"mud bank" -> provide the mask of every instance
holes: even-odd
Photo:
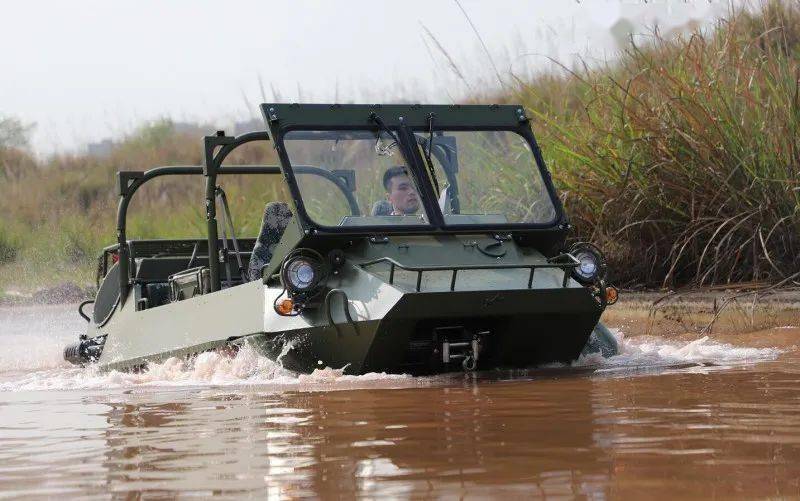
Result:
[[[603,322],[624,332],[626,337],[649,336],[687,340],[709,335],[732,343],[753,346],[786,346],[800,343],[800,289],[783,289],[764,294],[736,291],[687,291],[674,293],[650,292],[621,293],[618,303],[608,308],[603,316]]]
[[[26,292],[22,290],[14,289],[9,289],[0,291],[0,306],[13,306],[50,305],[76,303],[94,297],[97,291],[96,287],[92,286],[81,287],[73,282],[65,282],[57,285],[38,289],[32,292]]]

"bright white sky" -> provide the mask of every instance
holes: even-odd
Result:
[[[257,104],[261,102],[260,77],[270,101],[275,87],[283,101],[393,102],[402,99],[422,102],[447,101],[467,94],[468,88],[451,70],[422,27],[427,27],[453,58],[474,90],[492,84],[490,64],[469,24],[454,0],[351,1],[151,0],[123,1],[93,0],[0,0],[3,22],[0,31],[0,46],[4,47],[0,85],[0,115],[10,115],[38,124],[32,141],[38,153],[80,149],[88,142],[122,135],[146,121],[166,116],[176,120],[212,122],[221,128],[257,115]],[[568,64],[577,55],[592,60],[612,59],[618,48],[608,29],[622,17],[631,19],[644,34],[656,19],[663,31],[693,19],[707,22],[728,8],[724,0],[640,2],[629,0],[462,0],[463,6],[481,34],[501,73],[534,71],[548,64],[545,54]]]

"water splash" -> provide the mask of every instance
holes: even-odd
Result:
[[[63,349],[68,343],[77,341],[79,333],[85,331],[85,324],[76,313],[73,306],[57,305],[59,306],[47,306],[0,308],[0,342],[4,348],[0,352],[0,372],[17,372],[68,367],[68,363],[63,360]]]
[[[427,379],[377,373],[358,376],[344,375],[342,369],[320,368],[309,374],[297,374],[284,368],[278,363],[260,355],[251,347],[244,347],[233,356],[214,352],[204,353],[190,361],[174,358],[149,366],[148,370],[139,373],[101,372],[94,368],[76,368],[63,361],[62,354],[64,345],[74,341],[82,326],[72,307],[44,308],[38,307],[27,310],[17,310],[11,316],[7,311],[0,311],[0,339],[9,349],[0,352],[0,391],[20,391],[154,387],[259,385],[260,389],[290,389],[315,390],[346,389],[366,386],[412,386],[426,384]],[[618,355],[606,358],[598,354],[583,356],[571,365],[578,368],[593,368],[600,372],[659,369],[693,364],[697,366],[707,365],[728,366],[776,359],[784,350],[776,348],[752,348],[736,346],[705,337],[688,342],[674,341],[656,337],[626,338],[619,330],[612,330],[621,348]]]
[[[0,381],[0,391],[73,390],[110,389],[136,387],[229,386],[268,386],[273,389],[288,389],[300,387],[304,389],[330,389],[335,386],[339,389],[349,388],[353,383],[383,382],[388,383],[412,380],[411,376],[374,373],[357,376],[343,375],[343,369],[320,368],[309,374],[298,374],[284,368],[279,364],[259,354],[251,347],[245,346],[233,356],[214,352],[203,353],[191,360],[170,358],[161,363],[150,364],[147,370],[136,373],[114,371],[101,372],[94,368],[55,368],[19,374],[11,380]]]
[[[612,368],[634,368],[641,367],[654,368],[687,364],[724,366],[772,360],[778,357],[784,350],[776,348],[754,348],[737,346],[716,341],[706,336],[688,342],[682,341],[672,341],[652,336],[629,339],[618,329],[611,329],[620,347],[620,354],[606,358],[597,353],[582,356],[571,365],[578,367],[587,367],[596,366]]]

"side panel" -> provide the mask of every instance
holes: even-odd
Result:
[[[229,338],[262,332],[264,325],[264,286],[259,280],[236,287],[143,311],[135,311],[135,301],[129,299],[125,304],[99,332],[108,335],[99,363],[106,368],[113,369],[121,362],[153,360],[212,348],[225,343]]]
[[[348,300],[347,307],[351,317],[358,325],[350,324],[344,313],[344,297],[340,294],[334,294],[329,303],[334,326],[328,319],[324,302],[308,310],[298,317],[283,317],[274,312],[271,305],[279,291],[270,288],[266,294],[265,335],[251,338],[262,352],[271,358],[278,359],[287,368],[302,372],[309,372],[316,368],[347,368],[348,373],[360,373],[364,361],[371,346],[378,323],[397,303],[404,296],[401,291],[353,265],[346,265],[346,269],[328,281],[328,286],[345,292]]]

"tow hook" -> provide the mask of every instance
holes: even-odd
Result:
[[[474,371],[477,365],[477,358],[470,355],[464,358],[462,362],[462,366],[464,370],[469,372]]]

